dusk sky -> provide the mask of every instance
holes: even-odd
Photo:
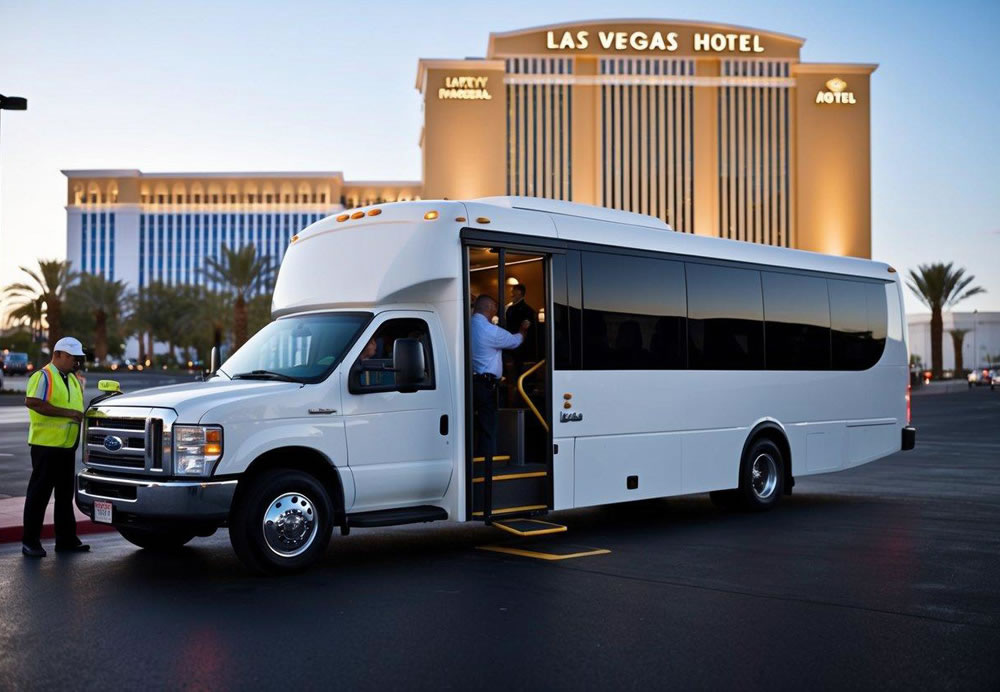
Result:
[[[422,3],[256,2],[57,2],[0,0],[0,93],[28,97],[28,112],[3,112],[0,136],[0,285],[19,279],[16,266],[65,255],[66,181],[60,169],[126,168],[147,171],[342,171],[347,179],[421,179],[418,139],[422,118],[414,81],[419,57],[456,58],[485,55],[489,33],[582,19],[639,17],[718,21],[805,37],[803,61],[879,63],[872,78],[873,256],[905,270],[924,262],[951,261],[968,269],[989,292],[961,304],[961,310],[1000,310],[1000,2],[687,2],[426,2]],[[908,295],[908,310],[921,311],[917,301]]]

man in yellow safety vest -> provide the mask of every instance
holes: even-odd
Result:
[[[28,440],[31,452],[32,470],[24,504],[22,551],[26,557],[43,557],[48,553],[41,547],[40,538],[45,511],[54,489],[55,493],[55,528],[57,552],[83,552],[89,550],[89,545],[83,544],[77,536],[73,502],[76,451],[84,409],[83,396],[84,378],[76,374],[85,361],[81,341],[71,337],[64,337],[56,342],[50,363],[32,375],[27,385],[25,404],[29,410],[30,422]]]

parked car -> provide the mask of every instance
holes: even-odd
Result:
[[[976,368],[969,373],[968,380],[969,388],[975,386],[992,385],[993,380],[997,373],[993,370],[985,368]]]
[[[27,353],[19,352],[9,352],[5,358],[3,369],[6,374],[11,375],[25,375],[29,373],[33,370],[33,365],[30,361]]]
[[[990,388],[992,392],[995,388],[1000,384],[1000,369],[994,371],[990,383]]]

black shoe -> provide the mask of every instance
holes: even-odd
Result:
[[[36,558],[41,558],[47,556],[47,552],[40,545],[34,546],[30,546],[26,544],[22,544],[22,553],[25,557]]]
[[[86,552],[90,550],[90,545],[78,541],[75,545],[62,545],[56,544],[55,549],[56,553],[69,552]]]

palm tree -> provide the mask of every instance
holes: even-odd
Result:
[[[931,309],[931,369],[936,380],[942,376],[942,350],[943,328],[942,311],[946,308],[950,308],[969,297],[985,292],[984,288],[976,286],[969,289],[969,285],[974,279],[973,275],[965,276],[965,268],[953,269],[953,262],[920,265],[917,271],[910,270],[907,285],[920,300]]]
[[[31,282],[18,282],[9,285],[4,289],[9,298],[28,300],[41,299],[45,305],[45,317],[49,330],[48,339],[50,344],[54,344],[62,335],[61,315],[63,302],[67,288],[76,280],[77,274],[71,270],[71,262],[64,260],[38,260],[38,269],[34,270],[24,266],[19,267],[30,278]]]
[[[40,297],[33,299],[27,299],[22,303],[14,307],[10,312],[9,319],[15,322],[23,323],[27,323],[31,332],[31,336],[32,340],[40,338],[44,313],[44,300]]]
[[[95,356],[98,361],[104,361],[108,352],[108,325],[109,319],[117,321],[122,315],[123,310],[130,302],[130,293],[123,282],[119,280],[112,281],[100,275],[82,274],[74,291],[94,321]]]
[[[955,328],[948,331],[953,341],[953,348],[955,356],[955,375],[961,377],[964,373],[964,367],[962,347],[965,335],[972,330],[966,329],[961,329]]]
[[[211,258],[206,259],[205,278],[209,281],[217,282],[226,287],[233,297],[233,322],[234,350],[242,346],[247,339],[248,322],[247,303],[253,296],[269,290],[274,268],[270,257],[257,255],[255,247],[251,244],[235,251],[223,245],[221,261]]]

